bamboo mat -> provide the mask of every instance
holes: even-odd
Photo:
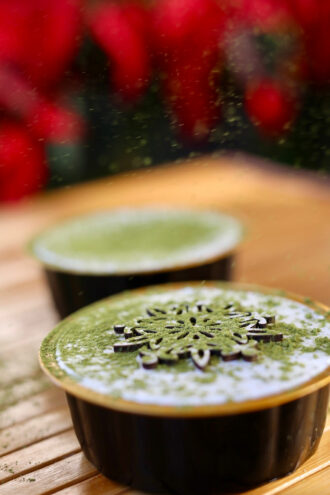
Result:
[[[74,434],[63,394],[49,383],[41,374],[37,361],[37,352],[41,339],[56,324],[56,316],[38,265],[23,250],[28,238],[39,229],[59,218],[89,210],[122,205],[163,204],[190,205],[217,208],[237,216],[245,223],[248,235],[239,252],[235,266],[235,279],[277,287],[299,293],[330,305],[330,183],[328,179],[266,165],[244,157],[230,158],[207,158],[114,177],[110,179],[65,189],[0,210],[0,467],[0,495],[56,494],[61,495],[112,495],[123,493],[134,495],[138,493],[105,478],[84,458]],[[292,475],[244,493],[248,495],[265,495],[330,494],[330,420],[316,454]]]

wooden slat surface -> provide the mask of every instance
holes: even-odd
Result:
[[[37,351],[41,340],[54,325],[57,318],[38,264],[26,254],[24,247],[26,242],[33,233],[59,218],[94,209],[126,205],[159,204],[188,205],[217,208],[235,215],[245,223],[248,235],[239,252],[235,266],[235,279],[278,287],[302,294],[330,305],[330,179],[299,173],[266,165],[244,157],[236,158],[209,158],[124,175],[47,194],[0,210],[0,495],[16,494],[101,495],[142,495],[101,476],[82,454],[75,436],[63,393],[52,386],[40,372],[37,360]],[[266,495],[330,494],[330,420],[327,426],[316,454],[294,473],[282,479],[246,492],[246,495]]]
[[[53,463],[71,455],[79,452],[80,448],[72,427],[70,430],[40,441],[22,449],[19,456],[16,451],[3,456],[0,463],[6,468],[0,471],[0,481],[4,482],[17,477],[17,472],[21,475],[25,474],[49,464]]]

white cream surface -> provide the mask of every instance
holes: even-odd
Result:
[[[70,322],[60,325],[56,341],[56,360],[61,369],[72,379],[88,389],[104,394],[140,403],[179,406],[188,406],[222,404],[230,401],[239,402],[274,395],[294,388],[306,382],[327,369],[330,365],[329,355],[321,349],[306,352],[302,346],[313,346],[318,338],[330,338],[330,322],[322,315],[305,305],[280,296],[272,296],[250,291],[225,290],[219,287],[201,287],[186,287],[176,290],[148,293],[112,303],[107,302],[94,306],[93,310],[79,312]],[[225,304],[229,302],[238,303],[246,310],[252,310],[262,314],[274,314],[278,323],[291,324],[308,331],[302,345],[286,358],[290,363],[290,368],[283,368],[283,361],[264,356],[256,362],[248,362],[241,359],[232,361],[224,361],[220,358],[214,359],[209,367],[203,371],[195,368],[191,362],[183,372],[174,366],[164,366],[151,370],[143,369],[137,356],[133,358],[129,366],[120,365],[121,354],[125,360],[130,358],[129,353],[114,353],[111,343],[118,340],[118,335],[114,336],[113,325],[119,321],[144,314],[146,308],[174,303],[199,302],[210,305]],[[100,329],[95,338],[102,340],[102,350],[98,351],[87,347],[83,337],[87,335],[91,324]],[[70,332],[72,325],[80,329],[78,334]],[[290,339],[289,329],[283,339]],[[116,362],[111,361],[116,357]]]

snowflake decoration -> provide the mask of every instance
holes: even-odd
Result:
[[[275,316],[262,316],[254,312],[243,312],[236,310],[233,304],[222,307],[213,308],[203,304],[198,304],[191,306],[186,304],[164,309],[154,307],[146,310],[147,316],[136,319],[133,328],[120,324],[114,325],[114,332],[123,337],[113,345],[114,352],[131,352],[139,350],[142,366],[147,369],[155,368],[159,364],[175,364],[179,359],[191,358],[197,368],[204,370],[209,363],[212,355],[219,356],[225,361],[241,358],[247,361],[254,361],[258,355],[258,341],[266,342],[283,340],[283,335],[274,330]]]

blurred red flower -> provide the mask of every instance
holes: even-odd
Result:
[[[123,4],[105,3],[91,12],[89,19],[89,24],[92,34],[108,56],[110,61],[111,78],[115,89],[125,101],[135,101],[144,91],[149,81],[151,69],[150,62],[149,47],[147,41],[148,17],[147,10],[141,5],[134,2],[128,2]]]
[[[239,0],[231,2],[233,8],[232,17],[234,24],[245,25],[261,32],[281,32],[289,26],[292,26],[292,18],[288,4],[288,0]]]
[[[82,119],[73,112],[56,103],[54,93],[55,85],[57,86],[74,55],[78,46],[81,27],[81,0],[10,0],[0,0],[0,106],[2,110],[0,167],[0,200],[12,200],[36,191],[46,180],[46,165],[43,148],[38,140],[57,142],[70,141],[83,131]],[[7,121],[13,117],[22,122],[14,124]],[[24,124],[31,133],[24,130]]]
[[[288,0],[289,5],[293,16],[300,30],[303,53],[302,59],[306,69],[304,73],[307,77],[309,81],[319,84],[325,84],[330,82],[330,40],[329,36],[330,30],[330,2],[327,0]]]
[[[36,105],[32,106],[30,113],[26,115],[26,123],[27,127],[36,138],[60,144],[70,142],[75,142],[80,138],[84,131],[84,121],[74,112],[51,102],[41,100],[36,103]]]
[[[0,0],[0,59],[2,63],[6,63],[15,68],[22,74],[36,87],[45,89],[59,80],[75,53],[78,45],[81,28],[81,0]]]
[[[7,120],[0,123],[0,201],[13,201],[30,194],[38,191],[45,183],[47,179],[47,170],[44,150],[42,145],[33,139],[22,125]]]
[[[153,36],[155,47],[155,53],[159,68],[163,72],[165,82],[164,87],[167,100],[177,120],[181,136],[186,140],[202,141],[207,138],[220,117],[220,110],[218,90],[218,78],[222,56],[220,43],[224,27],[225,15],[218,2],[213,0],[160,0],[153,10]]]
[[[221,76],[225,66],[243,96],[246,115],[262,134],[275,138],[288,129],[295,118],[301,95],[296,90],[304,91],[301,82],[324,85],[330,82],[330,1],[324,0],[159,0],[155,2],[102,0],[85,4],[83,0],[0,0],[0,125],[3,139],[8,134],[11,143],[17,142],[18,151],[14,159],[9,159],[9,148],[0,155],[0,190],[10,183],[15,194],[1,194],[0,199],[4,200],[34,191],[45,181],[46,174],[41,172],[45,160],[40,157],[47,142],[59,144],[80,140],[86,126],[79,115],[59,102],[65,72],[74,58],[83,36],[91,35],[108,57],[111,87],[124,103],[133,104],[142,98],[156,71],[161,82],[164,98],[177,125],[178,132],[184,141],[198,143],[206,141],[221,118]],[[273,64],[269,65],[260,52],[260,43],[267,37],[280,47]],[[31,150],[26,178],[33,170],[38,171],[34,187],[24,187],[24,148],[29,141]],[[287,37],[291,40],[288,44],[282,43]]]
[[[294,100],[291,93],[285,88],[280,86],[280,84],[270,79],[263,79],[255,83],[252,83],[247,89],[245,97],[245,105],[247,113],[251,120],[260,128],[262,132],[271,136],[275,136],[280,134],[287,130],[295,115],[295,109]]]

